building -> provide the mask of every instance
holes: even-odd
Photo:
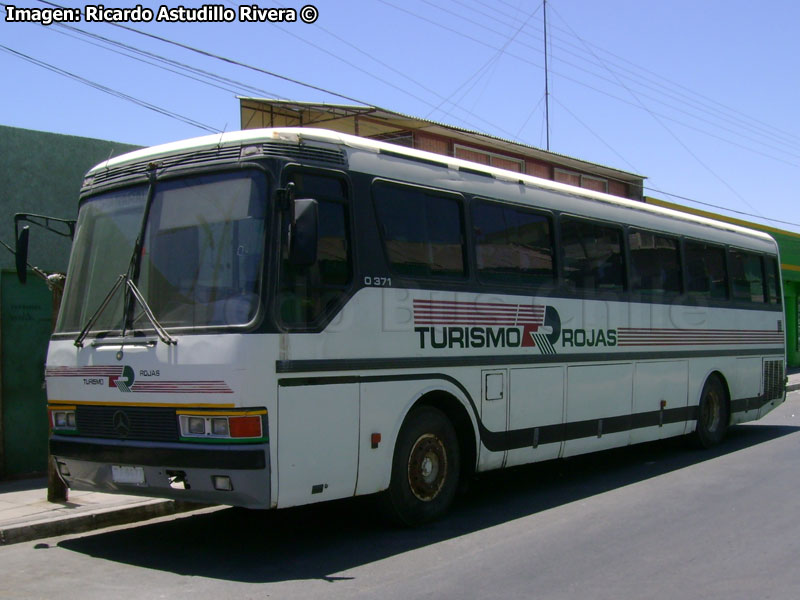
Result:
[[[316,127],[383,141],[458,158],[632,199],[641,200],[643,196],[643,176],[600,165],[492,136],[373,107],[326,104],[240,97],[241,129],[272,127]]]

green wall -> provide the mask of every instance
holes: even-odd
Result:
[[[0,469],[0,474],[7,477],[46,470],[48,428],[44,382],[44,367],[52,320],[52,295],[42,279],[33,277],[23,286],[18,280],[15,271],[3,270],[0,274],[0,348],[2,375],[2,410],[3,438]]]
[[[4,248],[0,248],[0,344],[2,357],[0,375],[0,478],[46,470],[47,444],[46,399],[43,387],[43,370],[51,323],[52,295],[42,280],[30,273],[25,287],[19,284],[14,273],[14,256]],[[14,246],[13,215],[19,211],[71,219],[77,216],[78,196],[84,174],[96,164],[109,158],[139,148],[128,144],[0,126],[0,240]],[[49,272],[66,272],[71,242],[32,225],[30,244],[29,263]]]
[[[0,126],[0,204],[2,211],[0,222],[0,239],[13,246],[13,215],[19,211],[71,219],[77,217],[77,200],[84,174],[93,166],[111,157],[139,148],[130,144]],[[56,236],[36,227],[31,227],[30,263],[49,272],[66,270],[70,246],[69,240]],[[0,247],[0,268],[14,268],[13,255]]]

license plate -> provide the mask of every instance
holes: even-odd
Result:
[[[142,467],[128,466],[120,466],[114,465],[112,468],[112,479],[114,483],[143,485],[145,482],[144,471]]]

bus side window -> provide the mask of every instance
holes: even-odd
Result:
[[[767,302],[773,304],[777,304],[781,302],[780,292],[778,264],[776,259],[771,257],[764,257],[765,264],[767,297]]]
[[[681,293],[681,271],[678,239],[652,232],[637,230],[631,230],[628,235],[631,263],[631,285],[632,291],[650,294]]]
[[[561,220],[561,242],[564,260],[564,278],[568,288],[574,290],[589,290],[613,292],[620,292],[624,290],[625,273],[622,249],[622,234],[620,229],[614,226],[564,216]]]
[[[728,295],[727,286],[727,271],[725,263],[725,251],[723,247],[696,242],[687,241],[685,245],[686,262],[688,274],[687,291],[694,294],[705,296],[711,299],[727,299]]]
[[[763,269],[761,255],[736,249],[730,249],[729,253],[733,296],[734,301],[761,303],[765,301]]]
[[[377,182],[373,187],[374,200],[379,226],[381,230],[386,255],[392,272],[402,276],[410,277],[463,278],[466,274],[466,251],[464,241],[463,212],[460,198],[413,186]]]
[[[533,284],[552,283],[555,278],[553,255],[552,222],[549,216],[515,206],[479,200],[473,203],[472,220],[475,244],[478,276],[482,281],[515,284]]]
[[[319,211],[319,237],[316,262],[310,266],[292,265],[288,259],[288,244],[289,214],[283,215],[279,295],[277,301],[280,321],[287,326],[309,326],[333,309],[346,291],[352,279],[352,265],[347,196],[345,182],[338,178],[302,172],[292,174],[291,180],[295,185],[295,196],[317,199]]]

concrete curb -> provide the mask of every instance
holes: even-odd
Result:
[[[796,383],[798,384],[793,384],[789,385],[785,388],[787,393],[795,391],[800,390],[800,383]]]
[[[111,507],[83,513],[7,526],[0,530],[0,545],[5,545],[70,534],[74,534],[166,516],[208,507],[206,505],[180,501],[155,499],[134,506],[122,507]]]

